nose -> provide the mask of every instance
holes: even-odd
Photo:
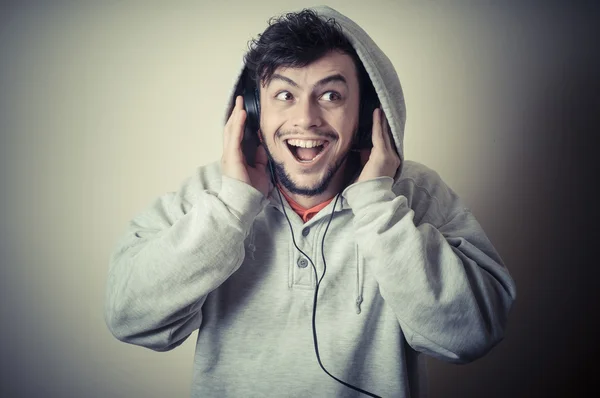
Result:
[[[321,110],[317,101],[310,97],[306,97],[298,101],[294,107],[293,116],[293,125],[303,130],[309,130],[313,128],[317,128],[322,125]]]

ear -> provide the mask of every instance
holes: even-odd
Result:
[[[261,144],[263,143],[263,139],[262,132],[259,127],[259,130],[257,132],[258,137]]]

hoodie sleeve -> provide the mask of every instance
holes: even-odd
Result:
[[[374,274],[379,286],[381,296],[394,311],[409,344],[416,350],[449,362],[466,363],[483,356],[502,340],[509,311],[516,297],[515,285],[502,261],[476,219],[451,189],[445,185],[437,174],[432,171],[428,175],[427,190],[412,180],[404,195],[393,192],[393,181],[389,176],[358,183],[347,188],[344,194],[353,211],[356,240],[367,266]]]
[[[110,260],[105,307],[105,319],[109,329],[115,337],[122,341],[160,351],[170,350],[181,344],[203,322],[201,309],[207,294],[215,289],[240,267],[245,255],[244,240],[254,219],[267,203],[262,194],[249,185],[231,178],[223,177],[219,193],[202,188],[192,201],[186,200],[183,192],[167,194],[157,199],[148,209],[141,213],[130,222],[125,233],[118,241]]]

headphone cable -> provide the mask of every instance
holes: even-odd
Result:
[[[314,347],[318,363],[325,373],[338,382],[354,390],[375,398],[381,398],[381,397],[341,380],[330,373],[324,366],[321,360],[318,347],[318,343],[316,327],[316,316],[318,293],[321,282],[326,272],[326,264],[324,252],[324,245],[325,237],[332,220],[338,200],[341,194],[337,193],[333,208],[322,239],[321,245],[323,264],[323,272],[320,278],[317,280],[318,276],[316,268],[311,258],[298,247],[296,243],[291,222],[286,212],[281,193],[277,185],[271,162],[269,161],[269,166],[275,187],[278,193],[281,202],[282,208],[290,229],[293,243],[296,249],[306,257],[310,262],[314,271],[316,283],[313,303],[312,324],[313,337]]]

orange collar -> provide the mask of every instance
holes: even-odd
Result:
[[[288,195],[285,192],[278,183],[280,192],[281,192],[288,202],[293,210],[300,216],[305,223],[307,222],[315,215],[321,210],[327,206],[333,199],[333,198],[319,204],[308,209],[305,208],[296,202]]]

